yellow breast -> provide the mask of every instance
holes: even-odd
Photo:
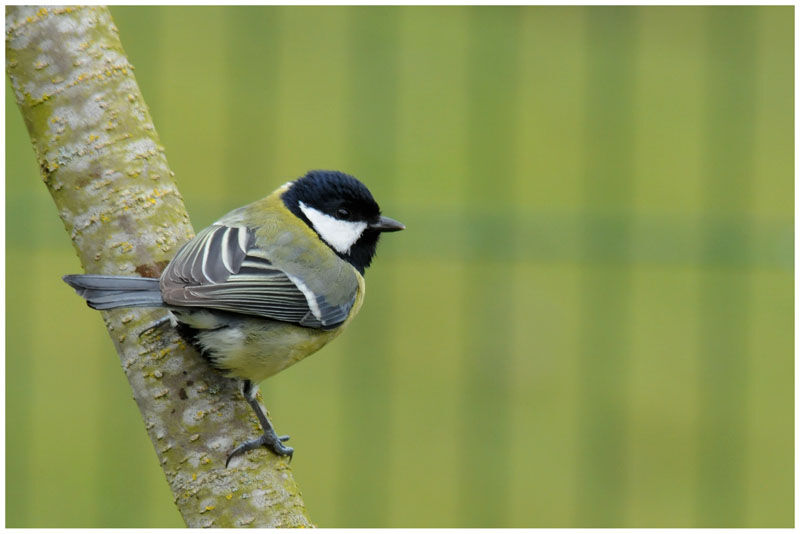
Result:
[[[317,351],[341,333],[359,311],[362,305],[365,292],[364,278],[359,273],[357,295],[349,316],[339,327],[331,330],[322,330],[303,327],[288,323],[254,318],[243,318],[237,323],[231,323],[226,333],[222,336],[220,330],[198,333],[197,340],[212,353],[224,355],[214,363],[219,367],[227,370],[227,375],[250,380],[257,383],[285,369]]]

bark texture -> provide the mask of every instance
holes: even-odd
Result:
[[[6,8],[6,45],[7,71],[35,150],[42,176],[86,272],[123,275],[157,276],[179,247],[194,234],[146,106],[108,10],[103,7],[52,7],[10,6]],[[104,311],[103,318],[115,345],[158,458],[186,524],[192,527],[267,527],[312,526],[286,459],[263,450],[249,452],[225,469],[225,458],[234,445],[259,434],[259,424],[239,393],[236,382],[214,371],[168,327],[141,337],[137,335],[165,312],[149,309]]]

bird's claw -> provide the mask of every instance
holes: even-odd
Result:
[[[169,314],[150,324],[141,331],[138,335],[140,339],[145,336],[149,336],[151,334],[156,330],[162,327],[167,324],[172,322],[172,318]]]
[[[265,433],[255,439],[247,441],[239,445],[230,452],[225,464],[227,469],[230,462],[233,458],[258,447],[265,446],[274,452],[277,456],[287,456],[290,463],[295,449],[284,445],[282,443],[289,440],[290,436],[286,435],[280,436]]]

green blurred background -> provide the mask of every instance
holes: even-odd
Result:
[[[196,229],[202,228],[230,209],[254,200],[311,168],[333,168],[353,173],[367,182],[386,214],[407,223],[408,231],[385,237],[367,279],[366,305],[347,333],[316,356],[261,385],[279,432],[292,434],[293,468],[314,522],[329,527],[791,526],[793,522],[793,7],[512,7],[393,7],[111,8]],[[6,522],[10,527],[182,527],[103,323],[59,278],[80,266],[43,184],[12,93],[6,90],[6,141]]]

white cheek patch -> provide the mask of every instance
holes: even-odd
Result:
[[[337,219],[303,203],[301,200],[299,204],[301,210],[312,224],[314,228],[327,243],[340,253],[344,254],[348,254],[351,248],[358,240],[367,227],[367,223],[363,222],[345,221]]]

